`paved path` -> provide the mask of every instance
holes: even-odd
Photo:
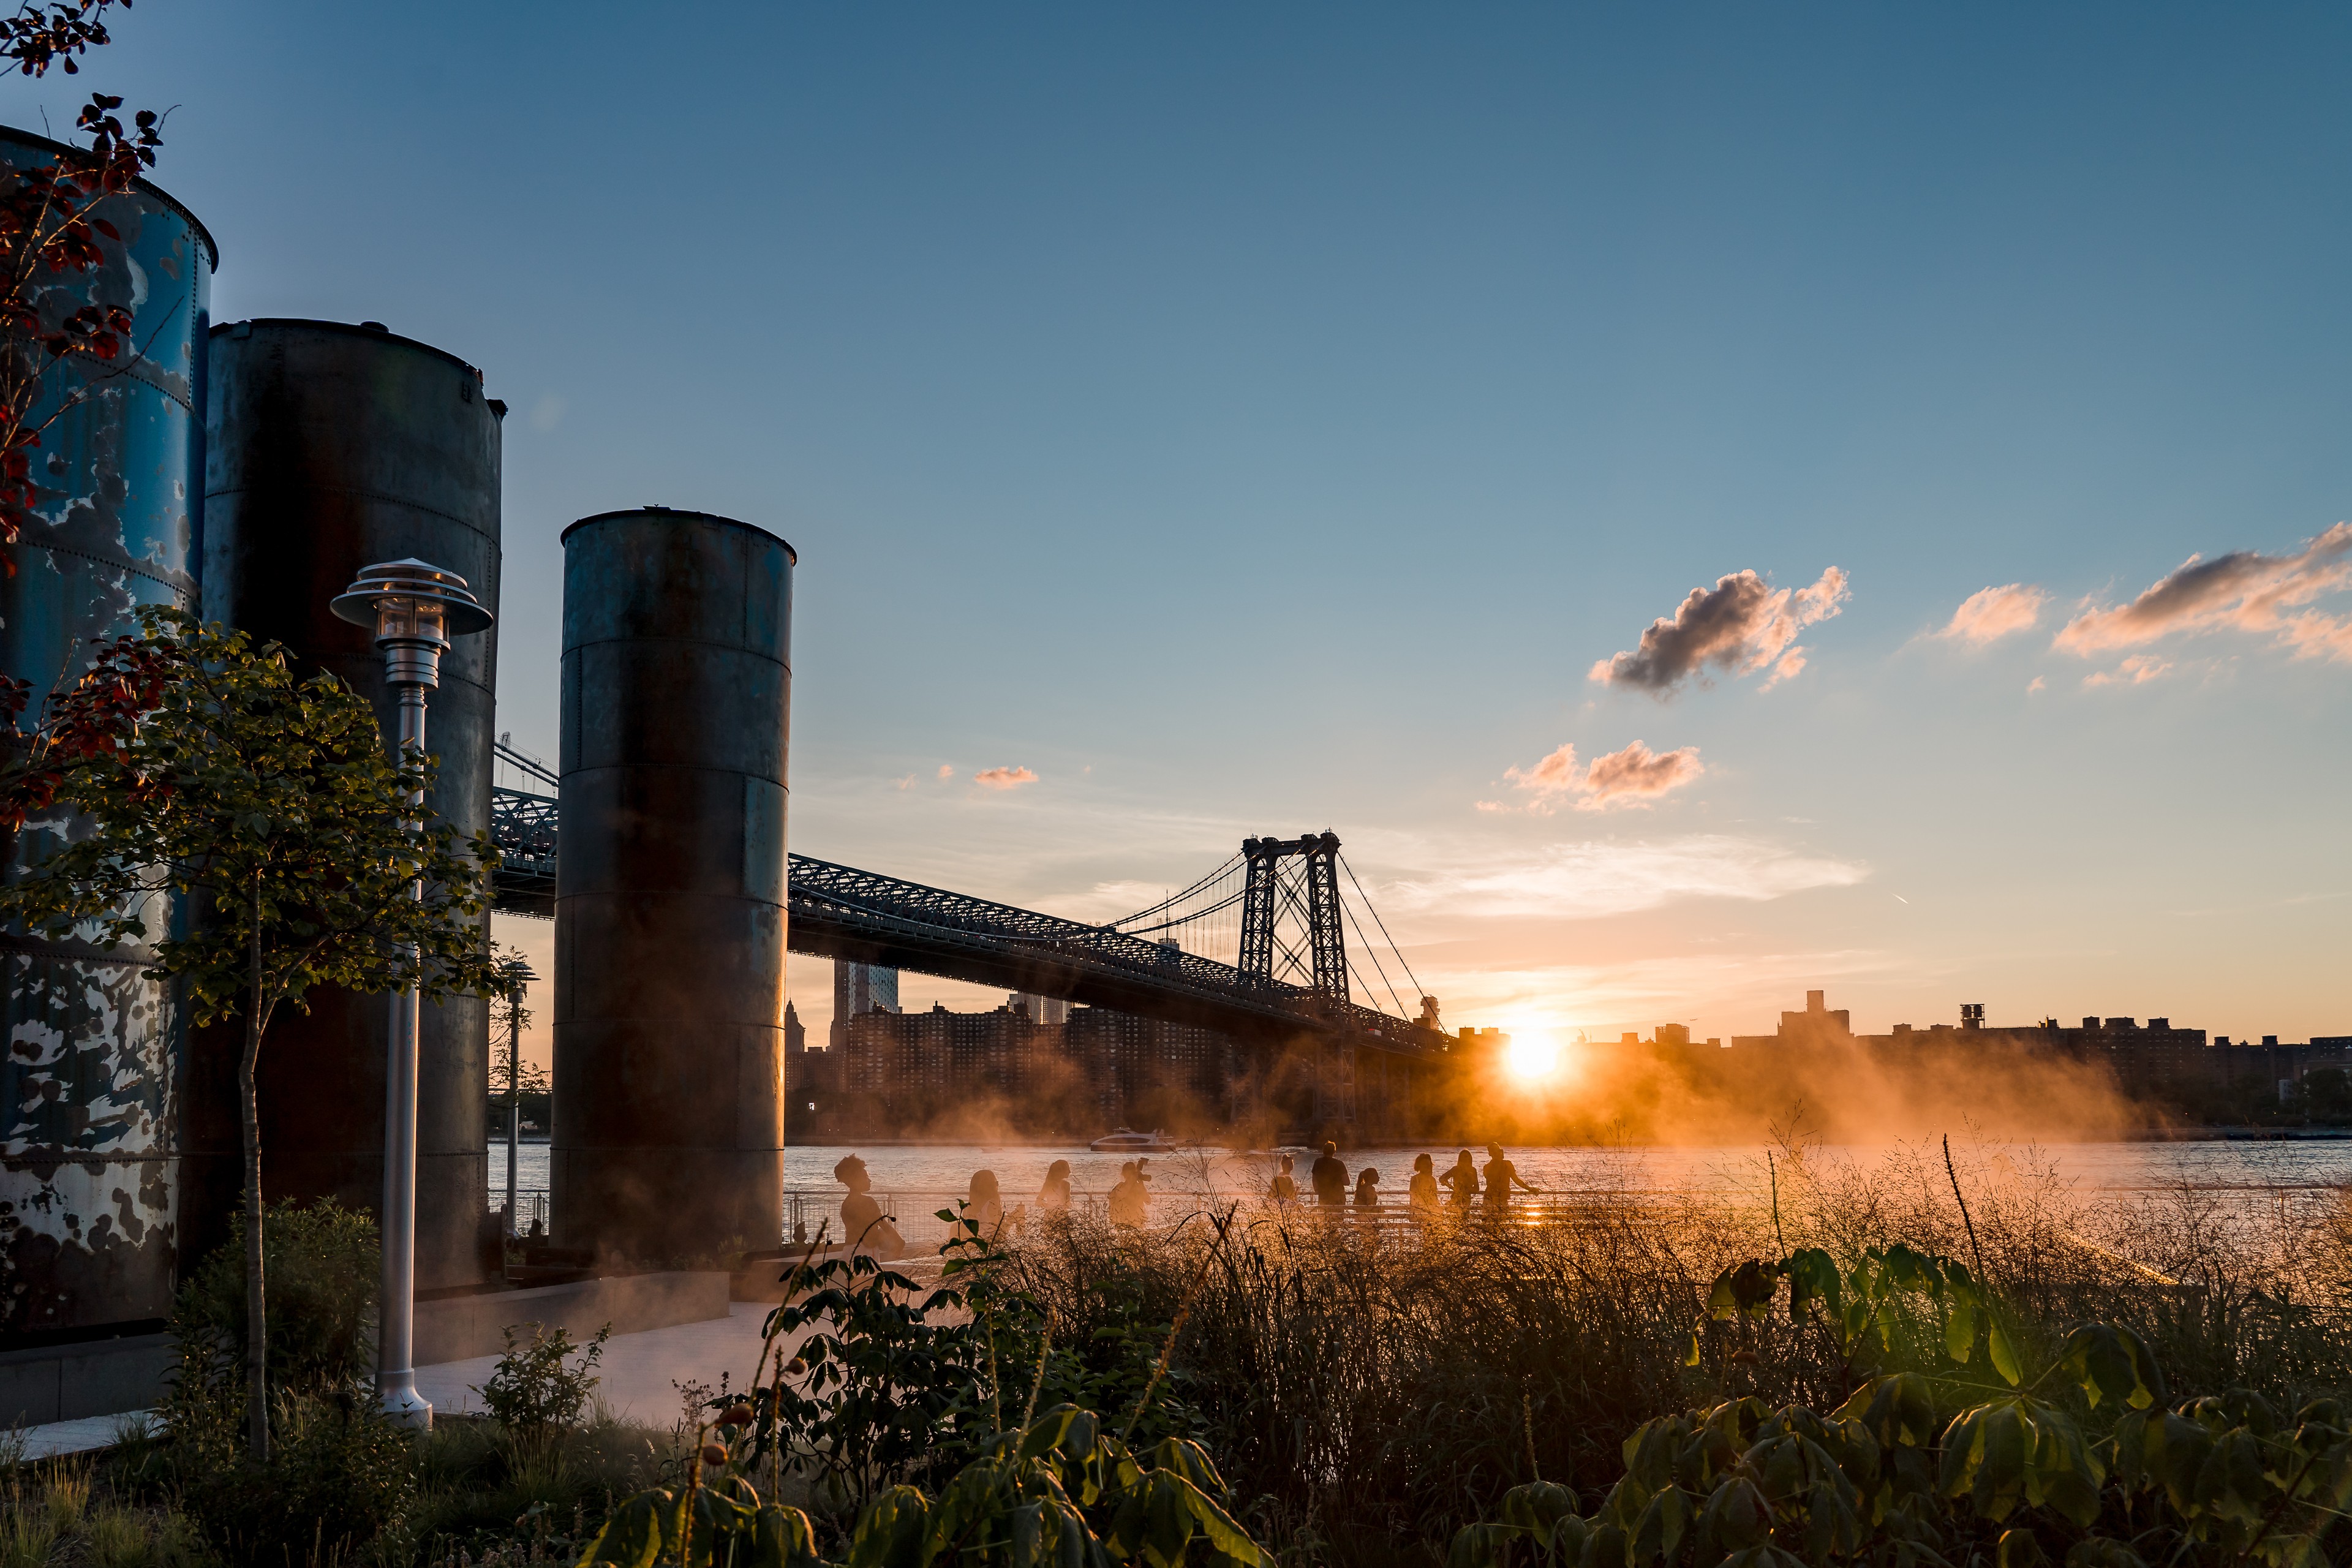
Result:
[[[616,1416],[664,1428],[677,1419],[683,1404],[676,1384],[693,1381],[715,1387],[725,1372],[737,1388],[750,1382],[761,1354],[762,1322],[771,1307],[764,1303],[734,1302],[729,1317],[614,1336],[604,1343],[597,1394]],[[487,1356],[417,1368],[417,1385],[437,1412],[454,1414],[481,1411],[480,1396],[473,1391],[491,1376],[498,1358]]]
[[[148,1412],[139,1411],[41,1425],[20,1429],[25,1445],[23,1458],[36,1459],[112,1447],[121,1438],[127,1426],[145,1428],[152,1419]]]
[[[605,1344],[597,1394],[614,1415],[647,1426],[667,1427],[679,1417],[683,1405],[677,1384],[692,1382],[716,1387],[723,1372],[738,1388],[752,1377],[761,1352],[761,1329],[771,1303],[735,1302],[725,1318],[612,1336]],[[472,1391],[489,1380],[498,1358],[486,1356],[416,1368],[417,1386],[437,1413],[480,1413],[480,1396]],[[26,1458],[34,1458],[110,1447],[124,1422],[147,1422],[148,1412],[135,1412],[25,1428]],[[927,1289],[937,1282],[936,1260],[924,1259],[896,1266],[913,1274]]]

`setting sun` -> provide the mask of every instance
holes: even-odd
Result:
[[[1557,1040],[1546,1033],[1531,1032],[1516,1036],[1507,1048],[1505,1060],[1506,1068],[1511,1077],[1523,1082],[1535,1082],[1555,1076],[1561,1064],[1561,1049]]]

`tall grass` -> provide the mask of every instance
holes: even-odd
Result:
[[[1434,1563],[1457,1527],[1486,1514],[1504,1489],[1539,1476],[1596,1496],[1622,1473],[1620,1444],[1649,1417],[1734,1394],[1834,1407],[1856,1375],[1826,1336],[1785,1325],[1731,1359],[1684,1364],[1709,1283],[1728,1264],[1818,1245],[1844,1258],[1895,1241],[1981,1265],[2032,1344],[2053,1345],[2074,1321],[2124,1317],[2147,1334],[2183,1394],[2247,1385],[2285,1403],[2352,1386],[2345,1281],[2352,1279],[2352,1205],[2287,1214],[2186,1189],[2117,1201],[2077,1192],[2033,1149],[1994,1147],[1903,1147],[1872,1161],[1842,1160],[1792,1141],[1771,1152],[1758,1201],[1699,1190],[1596,1195],[1544,1222],[1495,1226],[1475,1215],[1399,1232],[1242,1207],[1148,1234],[1077,1222],[1033,1237],[1005,1264],[1046,1306],[1059,1343],[1080,1343],[1114,1326],[1139,1293],[1150,1321],[1177,1324],[1168,1393],[1187,1405],[1258,1530],[1296,1562]]]

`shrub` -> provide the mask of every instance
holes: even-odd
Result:
[[[379,1259],[374,1222],[365,1215],[323,1201],[309,1208],[282,1204],[265,1215],[265,1266],[268,1283],[272,1453],[266,1467],[250,1463],[244,1434],[244,1294],[240,1245],[233,1241],[208,1256],[176,1298],[172,1322],[181,1360],[158,1412],[165,1432],[161,1455],[192,1521],[207,1543],[232,1562],[271,1565],[307,1563],[367,1542],[397,1517],[414,1488],[415,1459],[409,1437],[379,1411],[372,1385],[374,1293]]]
[[[305,1207],[283,1201],[265,1215],[264,1247],[268,1331],[268,1358],[272,1386],[313,1395],[373,1375],[380,1247],[374,1218],[325,1199]],[[193,1339],[215,1356],[236,1361],[245,1343],[246,1306],[243,1255],[233,1241],[209,1254],[175,1300],[171,1327],[184,1345]]]
[[[563,1327],[549,1331],[536,1321],[504,1329],[505,1347],[488,1381],[472,1390],[481,1395],[489,1415],[512,1434],[537,1434],[579,1426],[599,1381],[594,1370],[612,1329],[607,1322],[585,1346],[575,1345]],[[518,1346],[518,1333],[528,1328],[530,1341]]]

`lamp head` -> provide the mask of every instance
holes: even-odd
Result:
[[[486,631],[494,618],[458,574],[414,558],[364,567],[348,589],[330,603],[337,617],[373,629],[377,647],[386,654],[388,680],[394,686],[437,687],[438,660],[453,637]]]

